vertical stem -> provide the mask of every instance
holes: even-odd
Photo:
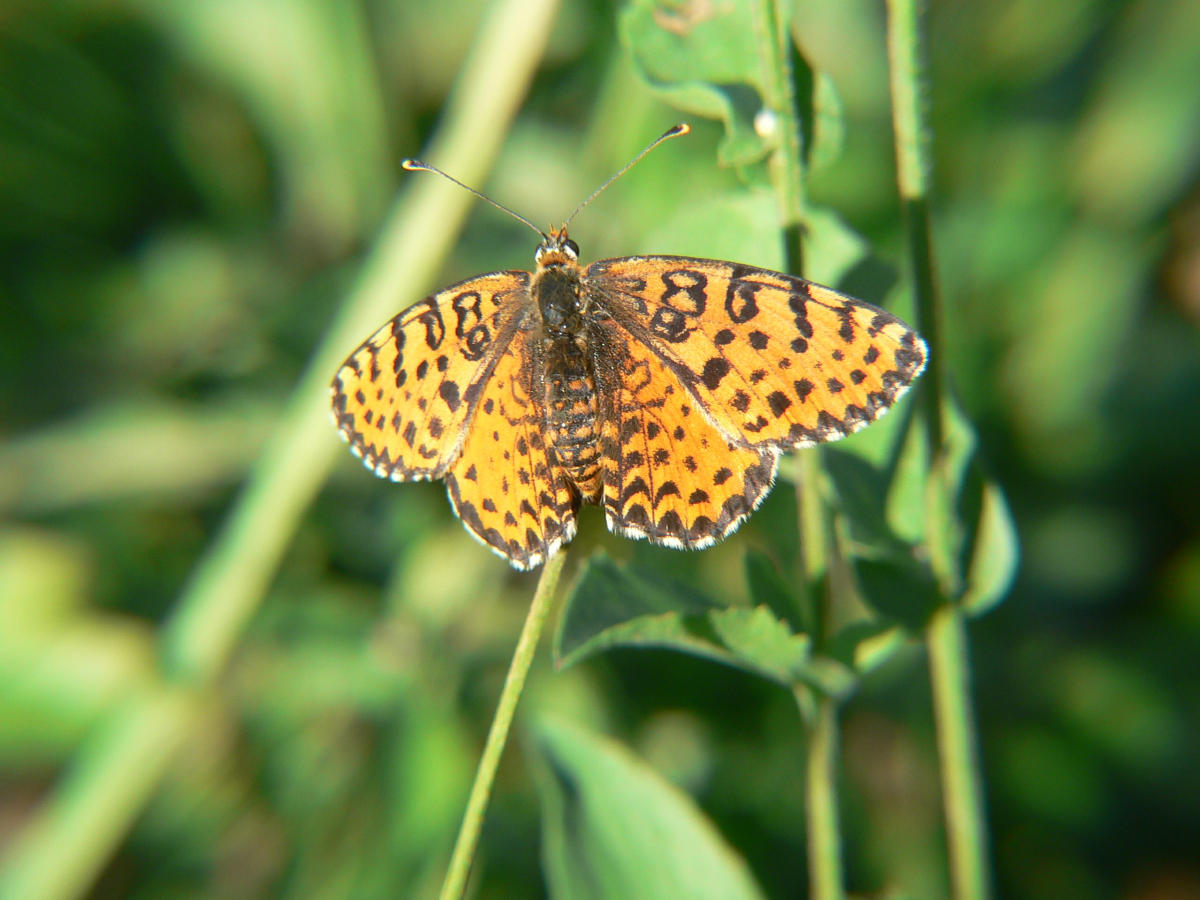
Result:
[[[970,699],[966,638],[963,616],[958,606],[948,603],[935,613],[928,627],[927,636],[930,658],[931,680],[941,767],[953,889],[957,900],[988,900],[991,894],[989,862],[987,858],[982,789],[974,740],[975,727]]]
[[[937,288],[932,257],[929,200],[932,172],[931,140],[925,96],[926,45],[923,29],[925,19],[924,0],[888,0],[888,45],[898,186],[905,219],[907,251],[912,272],[916,324],[931,348],[928,370],[919,387],[925,403],[925,420],[929,432],[931,452],[938,453],[945,432],[942,401],[946,376],[942,351],[944,347],[941,298]]]
[[[805,774],[808,827],[808,852],[810,891],[813,900],[842,900],[846,897],[842,881],[842,855],[836,785],[838,742],[837,702],[833,697],[819,697],[809,730],[809,743]]]
[[[907,245],[912,271],[917,324],[931,346],[929,369],[920,388],[924,403],[922,412],[935,468],[939,464],[946,432],[944,417],[946,382],[941,304],[934,274],[929,207],[932,164],[930,151],[931,135],[924,99],[924,80],[926,68],[925,15],[923,0],[888,0],[888,45],[899,190],[906,217]],[[932,691],[938,739],[950,863],[954,895],[959,900],[986,900],[990,895],[990,868],[987,856],[982,785],[969,691],[969,662],[962,608],[949,601],[934,614],[927,628]],[[938,534],[927,538],[935,551],[943,541]]]
[[[512,659],[480,760],[439,900],[458,900],[464,895],[496,773],[507,739],[518,701],[542,631],[546,622],[565,557],[565,552],[559,552],[545,563]]]
[[[772,177],[780,203],[787,271],[800,276],[803,270],[803,232],[807,211],[805,158],[795,91],[792,44],[786,4],[777,0],[764,0],[754,6],[763,72],[765,106],[775,115],[779,141],[772,159]],[[809,747],[806,768],[806,807],[811,895],[817,900],[842,900],[844,895],[836,779],[838,748],[838,700],[828,696],[813,697],[808,688],[797,686],[794,692],[803,718],[808,724]],[[830,544],[827,512],[819,491],[820,453],[814,449],[798,454],[796,487],[799,520],[801,581],[805,624],[819,641],[828,621],[827,598],[816,596],[828,582]]]

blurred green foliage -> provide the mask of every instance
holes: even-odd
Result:
[[[159,681],[155,638],[352,279],[397,185],[398,159],[417,153],[436,124],[484,7],[472,0],[426,8],[399,0],[9,3],[0,12],[0,859],[81,749]],[[931,92],[937,153],[935,249],[947,310],[950,368],[989,467],[1003,485],[1020,530],[1024,565],[1008,600],[972,627],[975,690],[999,891],[1028,898],[1182,898],[1200,895],[1200,778],[1193,760],[1200,741],[1200,192],[1200,6],[1190,0],[933,3]],[[95,897],[430,897],[440,881],[476,757],[533,584],[472,542],[451,515],[440,485],[387,486],[345,456],[298,531],[264,602],[217,687],[168,710],[195,723],[137,824],[92,891]],[[745,861],[765,896],[794,896],[804,890],[803,732],[789,693],[724,665],[661,651],[623,648],[560,671],[535,666],[521,716],[551,715],[613,736],[690,795]],[[539,223],[556,221],[676,116],[638,79],[643,67],[621,47],[616,5],[575,0],[563,8],[547,55],[486,191]],[[919,650],[908,647],[868,673],[843,711],[844,825],[850,889],[924,898],[945,894],[945,863],[928,690]],[[800,0],[795,33],[804,55],[840,100],[844,131],[811,175],[811,201],[836,213],[872,252],[847,271],[813,257],[810,273],[875,302],[899,302],[900,215],[895,193],[881,5]],[[715,163],[722,130],[695,119],[696,135],[649,156],[572,225],[587,258],[652,251],[781,264],[770,206]],[[564,778],[635,763],[590,739],[548,724],[508,750],[476,865],[478,897],[535,896],[573,876],[561,847],[538,850],[544,821],[565,813]],[[795,497],[783,483],[736,538],[696,556],[613,539],[594,510],[584,510],[574,563],[595,549],[743,605],[770,593],[771,562],[795,545]],[[481,206],[444,269],[445,280],[531,263],[530,234]],[[704,830],[677,795],[654,809]]]

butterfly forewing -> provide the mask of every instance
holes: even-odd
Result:
[[[925,366],[925,344],[902,321],[879,308],[796,277],[734,263],[683,257],[651,256],[602,260],[588,268],[587,281],[607,311],[650,347],[686,385],[708,418],[732,441],[754,446],[801,447],[842,437],[865,426],[892,405]]]
[[[513,317],[527,311],[529,272],[513,271],[484,275],[453,286],[411,306],[387,323],[350,355],[334,377],[332,385],[333,411],[340,433],[369,468],[382,477],[408,481],[441,477],[460,450],[474,403],[513,330]]]

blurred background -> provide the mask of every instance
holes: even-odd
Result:
[[[434,10],[397,0],[4,2],[0,6],[0,857],[9,868],[30,862],[27,828],[83,751],[93,752],[134,698],[158,685],[159,636],[357,274],[401,184],[399,159],[422,152],[485,15],[480,0],[449,0]],[[933,2],[931,96],[936,133],[935,250],[947,308],[950,369],[1018,523],[1024,558],[1010,598],[971,628],[978,719],[999,891],[1006,897],[1165,900],[1200,896],[1200,106],[1200,5],[1191,0]],[[472,772],[534,582],[473,543],[449,511],[441,484],[387,485],[338,448],[333,473],[289,540],[283,563],[215,684],[188,704],[189,736],[144,799],[117,812],[134,826],[100,857],[90,897],[431,897],[440,881]],[[539,660],[522,711],[552,710],[615,737],[698,800],[771,898],[804,894],[803,733],[789,694],[731,669],[675,653],[622,650],[558,673]],[[533,82],[483,190],[541,224],[559,220],[647,140],[680,118],[641,85],[619,40],[614,3],[565,0]],[[935,897],[947,892],[937,768],[924,659],[915,645],[872,675],[844,710],[842,794],[849,888],[865,895]],[[869,242],[873,275],[855,288],[877,303],[900,291],[901,225],[894,180],[882,3],[797,0],[797,35],[813,67],[831,76],[845,119],[842,154],[814,172],[810,192]],[[712,197],[738,196],[739,180],[716,163],[719,126],[692,119],[696,134],[652,154],[572,225],[586,259],[646,252],[722,255],[775,265],[772,222],[728,216],[704,234],[680,226]],[[509,747],[476,867],[478,897],[541,896],[538,797],[519,740]],[[599,544],[617,557],[651,559],[736,593],[741,554],[795,516],[791,488],[782,484],[747,528],[710,554],[673,557],[606,536],[599,512],[585,509],[574,564]],[[532,265],[533,235],[480,203],[428,290],[478,272]],[[116,825],[99,819],[81,826],[101,846]]]

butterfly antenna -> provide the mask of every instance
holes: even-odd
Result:
[[[606,181],[578,206],[563,224],[563,228],[584,208],[609,186],[660,144],[671,138],[688,134],[691,127],[686,123],[681,123],[674,126],[653,141],[640,152],[628,163]]]
[[[548,236],[529,220],[512,210],[437,168],[420,160],[410,158],[402,160],[401,167],[408,171],[423,171],[437,174],[525,224],[545,239]]]

